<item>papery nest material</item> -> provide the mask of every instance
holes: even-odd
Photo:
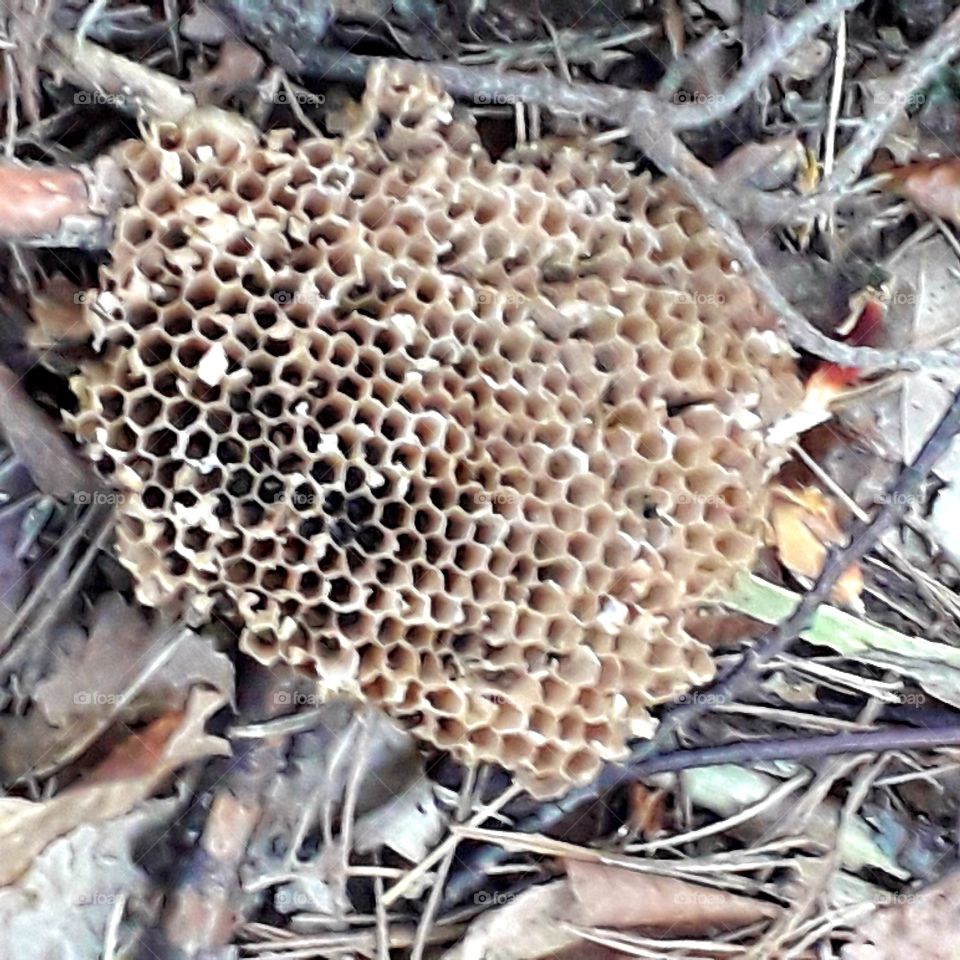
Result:
[[[117,544],[143,602],[202,620],[215,614],[237,625],[243,648],[265,662],[285,659],[314,673],[325,691],[355,693],[406,719],[420,736],[466,760],[501,762],[541,795],[583,782],[655,726],[648,709],[713,676],[710,652],[686,633],[683,620],[751,564],[762,539],[769,476],[783,455],[766,430],[801,400],[790,351],[707,224],[676,192],[583,142],[548,140],[490,160],[471,121],[416,67],[373,69],[362,101],[338,118],[340,135],[302,140],[278,130],[254,140],[201,124],[160,127],[151,141],[124,143],[118,154],[136,184],[136,203],[124,210],[89,318],[101,354],[74,380],[81,411],[68,421],[102,471],[122,490]]]

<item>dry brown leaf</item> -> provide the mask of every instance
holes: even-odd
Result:
[[[64,501],[74,500],[80,494],[90,495],[101,487],[90,465],[81,459],[62,433],[48,416],[25,392],[17,375],[8,368],[0,364],[0,431],[19,460],[23,462],[40,491]]]
[[[60,349],[82,343],[92,335],[83,304],[86,293],[74,283],[62,275],[56,275],[50,279],[42,290],[38,291],[30,306],[31,315],[34,323],[27,332],[27,339],[31,346],[38,350],[47,350],[54,346]]]
[[[5,960],[88,960],[104,956],[104,944],[114,911],[122,906],[124,918],[120,925],[118,941],[127,942],[134,934],[138,920],[144,919],[142,906],[150,892],[150,880],[135,859],[135,847],[144,833],[168,824],[182,802],[176,797],[148,801],[123,817],[95,825],[85,824],[49,844],[16,883],[0,888],[0,928],[3,932],[0,954]]]
[[[82,824],[100,822],[122,815],[153,793],[175,769],[202,757],[230,755],[226,740],[207,734],[204,729],[207,719],[225,703],[222,694],[209,690],[194,690],[184,711],[169,712],[139,733],[133,734],[97,767],[85,781],[41,802],[15,798],[0,799],[0,886],[14,882],[49,844]]]
[[[888,171],[890,190],[908,198],[924,211],[960,223],[960,160],[948,159],[917,162]]]
[[[476,903],[497,903],[501,905],[487,911],[472,922],[463,940],[444,955],[443,960],[536,960],[554,957],[566,949],[581,944],[581,938],[563,923],[571,919],[570,913],[574,903],[567,881],[557,881],[530,888],[517,895],[477,894]]]
[[[49,722],[58,728],[84,721],[96,721],[104,716],[139,717],[157,707],[182,709],[191,687],[202,684],[215,688],[226,702],[233,700],[234,672],[230,658],[217,651],[209,639],[186,630],[181,626],[170,629],[152,627],[137,606],[127,604],[118,594],[102,594],[88,614],[89,634],[76,655],[66,660],[55,673],[37,686],[34,698]]]
[[[808,487],[799,490],[777,485],[772,492],[772,503],[770,512],[771,542],[776,548],[781,562],[793,573],[815,580],[822,571],[827,552],[827,545],[842,544],[846,539],[838,519],[836,505],[816,488]],[[859,565],[853,565],[841,576],[833,590],[833,601],[858,607],[864,584]]]
[[[634,871],[601,863],[567,860],[565,866],[570,887],[576,906],[572,919],[583,925],[617,928],[641,928],[645,931],[672,935],[707,936],[719,930],[733,930],[760,920],[776,917],[780,911],[775,905],[735,894],[669,877]]]
[[[650,788],[640,783],[630,784],[628,795],[629,810],[627,818],[629,829],[648,841],[660,835],[665,827],[666,814],[665,810],[668,793],[665,789]]]
[[[443,956],[445,960],[534,960],[561,955],[579,959],[585,948],[574,927],[637,928],[650,935],[710,935],[716,931],[737,929],[750,923],[776,917],[781,911],[774,905],[684,881],[592,862],[565,860],[566,880],[535,886],[516,895],[480,893],[476,898],[476,903],[497,904],[474,920],[462,942]]]
[[[859,925],[856,942],[846,945],[841,952],[842,960],[954,960],[957,956],[957,932],[960,928],[960,872],[953,872],[936,884],[917,893],[910,893],[891,897],[892,905],[882,908]]]

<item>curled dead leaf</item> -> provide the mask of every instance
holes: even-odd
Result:
[[[860,925],[854,943],[845,946],[841,953],[843,960],[950,960],[956,956],[956,936],[960,921],[960,872],[954,871],[932,886],[920,892],[888,896],[889,905],[881,908]]]
[[[564,863],[575,906],[572,919],[583,925],[618,928],[639,928],[652,933],[698,936],[736,929],[757,921],[776,917],[780,911],[776,905],[671,877],[639,872],[605,864],[570,859]]]
[[[116,748],[84,781],[42,802],[10,797],[0,800],[0,885],[12,883],[29,868],[34,859],[53,841],[85,823],[98,823],[124,814],[153,793],[173,771],[192,761],[206,757],[230,755],[227,741],[205,733],[206,720],[225,703],[218,692],[206,690],[194,690],[184,711],[173,711],[159,718],[142,731],[133,734]]]
[[[773,489],[770,513],[771,545],[776,547],[781,562],[793,573],[811,579],[816,579],[822,570],[826,558],[828,545],[840,545],[846,540],[837,515],[836,504],[815,488],[792,489],[781,485]],[[851,606],[859,606],[864,583],[859,565],[852,565],[839,579],[832,593],[834,602]]]
[[[87,635],[74,653],[58,664],[58,668],[36,687],[35,700],[49,722],[58,727],[84,725],[114,714],[128,720],[154,714],[160,708],[183,707],[191,688],[198,685],[209,686],[219,691],[225,701],[232,702],[234,693],[233,667],[229,658],[218,651],[210,639],[181,626],[151,625],[138,605],[128,603],[117,594],[106,593],[100,596],[85,616]]]
[[[752,923],[777,917],[781,910],[776,905],[687,881],[595,862],[565,859],[566,879],[533,887],[518,894],[479,894],[476,902],[497,904],[474,920],[462,942],[444,956],[444,960],[529,960],[559,956],[580,958],[587,947],[579,932],[585,928],[637,929],[650,936],[710,936],[722,931],[735,930]]]
[[[960,223],[960,160],[954,159],[920,161],[888,171],[887,189],[909,199],[924,211]]]

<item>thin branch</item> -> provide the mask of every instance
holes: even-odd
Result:
[[[673,131],[682,131],[704,126],[729,114],[743,104],[783,61],[823,26],[859,4],[862,0],[820,0],[777,29],[776,33],[739,72],[724,92],[715,96],[706,104],[680,105],[672,108],[670,114],[662,119]]]
[[[130,105],[144,117],[180,122],[197,109],[196,99],[175,79],[88,41],[81,36],[75,36],[65,33],[51,34],[42,64],[53,74],[64,77],[80,89],[90,90],[102,98],[102,102],[122,108]]]
[[[604,780],[605,790],[635,782],[646,777],[724,764],[749,765],[767,761],[787,760],[802,761],[834,756],[885,753],[896,751],[940,748],[960,745],[960,725],[920,728],[890,727],[867,731],[852,731],[808,737],[768,738],[677,750],[649,757],[632,765],[613,768]],[[462,857],[461,868],[448,880],[444,902],[448,908],[481,889],[487,878],[487,872],[505,859],[505,851],[501,847],[484,846]],[[535,834],[550,828],[556,820],[543,815],[545,808],[539,808],[536,813],[514,825],[513,833]]]
[[[779,319],[787,335],[796,346],[821,358],[870,373],[888,369],[949,368],[960,366],[960,356],[949,351],[903,352],[838,343],[815,328],[790,304],[760,264],[732,216],[715,197],[731,199],[711,170],[692,154],[664,119],[664,104],[655,94],[594,83],[568,83],[550,75],[511,73],[447,63],[421,63],[417,66],[434,74],[450,95],[476,102],[478,98],[508,97],[542,106],[556,113],[593,116],[613,125],[627,127],[635,143],[666,174],[676,179],[729,246],[731,253],[741,261],[758,295]],[[150,114],[182,116],[192,98],[173,80],[84,42],[83,77],[75,74],[72,79],[99,87],[140,90],[139,109]],[[314,79],[362,83],[370,66],[381,62],[409,69],[410,61],[367,57],[319,48],[307,70]],[[798,17],[787,33],[793,39],[828,11],[832,15],[852,4],[850,0],[831,0]],[[904,83],[917,83],[929,75],[931,62],[941,63],[955,46],[946,38],[934,45],[935,58],[927,57],[908,69]],[[77,54],[76,41],[58,37],[55,64]],[[744,191],[741,184],[736,192],[759,200],[767,196],[757,191]],[[838,159],[838,176],[850,159],[847,152]],[[947,22],[960,27],[960,11]],[[76,72],[81,65],[71,59],[70,68]],[[811,206],[823,205],[820,197]]]
[[[636,143],[665,174],[678,182],[712,228],[718,233],[729,250],[739,261],[755,292],[779,319],[785,334],[794,345],[818,357],[868,373],[884,370],[954,368],[960,366],[960,355],[947,350],[903,351],[851,345],[833,340],[815,327],[790,303],[759,261],[733,217],[710,196],[710,187],[717,185],[713,174],[697,161],[675,135],[652,133],[653,117],[644,117],[630,124]]]
[[[856,523],[846,547],[830,549],[822,572],[813,588],[804,595],[792,614],[747,650],[738,662],[701,690],[702,696],[667,711],[653,741],[644,744],[631,761],[637,762],[674,738],[679,731],[711,710],[714,705],[728,702],[741,693],[754,678],[759,667],[784,651],[809,625],[818,607],[827,601],[841,575],[861,559],[897,521],[904,511],[906,504],[913,502],[922,484],[934,466],[947,452],[960,429],[960,391],[957,391],[950,406],[926,441],[915,461],[904,467],[890,494],[869,521]]]
[[[128,185],[116,164],[104,158],[92,167],[60,167],[38,164],[0,163],[0,239],[35,245],[97,249],[107,245],[112,231],[112,215],[127,195]]]
[[[821,193],[841,193],[852,185],[915,94],[933,80],[936,74],[960,52],[960,8],[951,14],[940,27],[900,68],[886,83],[889,84],[878,104],[879,110],[861,125],[856,135],[839,157],[832,175],[821,186]]]

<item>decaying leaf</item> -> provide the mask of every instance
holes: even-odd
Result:
[[[191,688],[201,684],[217,690],[225,702],[232,702],[234,681],[232,662],[225,654],[217,652],[210,640],[181,626],[170,628],[152,627],[136,605],[126,603],[118,594],[103,594],[98,598],[87,617],[89,635],[74,655],[67,658],[56,672],[37,686],[34,698],[50,723],[60,727],[109,715],[128,717],[162,706],[168,709],[182,709]]]
[[[442,833],[444,820],[436,804],[432,782],[427,777],[419,756],[411,757],[414,775],[409,783],[383,803],[359,817],[356,824],[354,847],[360,853],[369,852],[388,847],[412,863],[416,863],[423,858]],[[415,746],[411,743],[412,753],[416,753]]]
[[[172,798],[150,801],[129,814],[97,824],[82,824],[52,843],[40,853],[15,884],[0,888],[0,928],[3,932],[0,956],[14,960],[92,960],[102,957],[107,927],[115,910],[128,915],[150,888],[146,875],[135,862],[133,846],[143,832],[168,820],[181,801]]]
[[[562,954],[575,959],[583,945],[577,929],[596,927],[639,930],[650,936],[664,937],[710,935],[778,916],[779,908],[771,904],[686,881],[605,864],[566,859],[566,880],[535,886],[517,895],[479,894],[476,901],[499,904],[483,913],[472,923],[462,943],[446,954],[444,960],[537,960]]]
[[[35,859],[50,843],[84,823],[99,823],[122,815],[153,793],[175,769],[203,757],[229,755],[229,745],[222,739],[205,733],[206,720],[225,703],[222,696],[214,691],[194,690],[184,711],[173,711],[157,719],[142,732],[133,734],[91,772],[88,778],[47,800],[37,801],[15,798],[0,799],[0,885],[12,883],[28,869]]]
[[[770,516],[772,545],[776,546],[780,560],[793,573],[812,579],[818,577],[823,568],[827,552],[827,545],[843,544],[845,536],[838,518],[836,505],[816,488],[792,489],[781,485],[773,489]],[[853,565],[840,577],[833,591],[833,601],[857,607],[864,584],[860,565]]]
[[[605,864],[570,859],[565,862],[566,873],[576,905],[574,917],[578,923],[597,927],[636,928],[662,935],[704,936],[745,926],[756,921],[776,917],[780,911],[775,905],[722,890],[651,873],[643,873]]]
[[[953,872],[936,884],[919,892],[890,897],[891,905],[879,909],[860,926],[854,943],[845,946],[840,954],[844,960],[953,960],[957,955],[957,932],[960,927],[960,873]]]
[[[925,211],[955,222],[960,221],[960,160],[951,158],[920,161],[896,168],[887,172],[888,179],[887,184],[890,189],[908,198]]]
[[[581,942],[581,938],[564,922],[570,922],[575,903],[568,881],[564,880],[535,886],[516,895],[477,895],[477,902],[483,904],[486,896],[499,905],[484,912],[472,922],[463,940],[444,955],[443,960],[536,960],[553,957]]]

